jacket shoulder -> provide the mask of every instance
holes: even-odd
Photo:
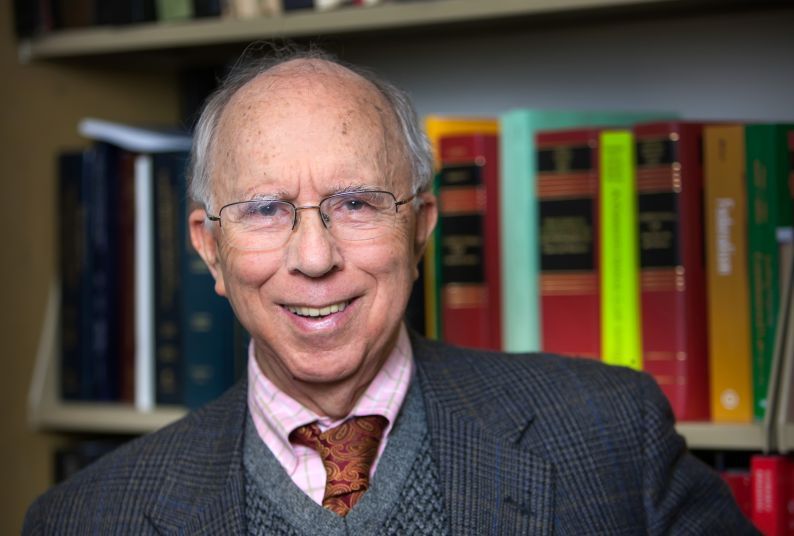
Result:
[[[63,482],[55,486],[34,501],[26,515],[23,534],[51,533],[46,527],[57,527],[58,533],[75,534],[94,526],[100,533],[118,532],[120,527],[125,528],[121,532],[132,533],[146,526],[144,513],[159,496],[169,474],[179,470],[187,464],[204,464],[215,465],[226,462],[233,452],[218,454],[223,443],[234,444],[236,439],[224,433],[231,421],[239,421],[236,431],[237,436],[242,437],[242,419],[233,418],[234,414],[240,412],[241,397],[244,403],[245,384],[238,384],[216,401],[155,432],[135,439],[114,450]]]

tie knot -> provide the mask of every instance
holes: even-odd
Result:
[[[299,427],[290,434],[290,442],[310,447],[318,452],[326,469],[327,477],[323,506],[344,517],[368,488],[370,470],[376,456],[382,435],[388,423],[387,418],[377,415],[354,417],[334,428],[321,433],[316,423]]]

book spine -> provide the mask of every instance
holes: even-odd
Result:
[[[228,301],[215,293],[214,279],[202,259],[190,242],[185,224],[179,235],[182,251],[182,278],[181,311],[182,317],[181,343],[183,367],[182,387],[185,405],[192,409],[200,407],[218,397],[233,384],[236,370],[234,354],[240,343],[235,344],[235,319]],[[185,215],[188,210],[185,200]],[[184,193],[180,198],[186,200]],[[186,184],[183,179],[179,184]]]
[[[500,218],[501,222],[502,311],[503,325],[502,344],[506,351],[517,352],[536,351],[541,348],[540,299],[537,282],[540,264],[537,251],[538,229],[538,208],[535,198],[535,172],[536,168],[535,127],[532,112],[515,111],[501,115],[500,166],[502,178]]]
[[[151,155],[141,154],[135,158],[135,376],[135,406],[138,411],[151,411],[155,405],[155,381],[154,364],[155,356],[154,255],[154,205],[152,159]]]
[[[155,320],[155,356],[156,404],[180,404],[183,400],[181,374],[181,320],[180,316],[181,272],[181,261],[180,232],[186,216],[182,209],[184,192],[181,182],[184,177],[183,169],[186,164],[186,153],[166,153],[153,155],[153,166],[155,205]]]
[[[433,192],[438,198],[440,178],[437,174],[441,167],[440,152],[440,140],[442,136],[448,136],[468,134],[499,134],[499,123],[493,118],[471,118],[436,116],[425,117],[424,125],[433,153],[435,174],[433,185]],[[436,339],[440,339],[442,324],[441,315],[440,274],[441,270],[440,221],[429,240],[425,250],[423,276],[424,280],[425,330],[426,336]]]
[[[135,154],[123,150],[120,155],[119,166],[119,203],[117,215],[118,219],[119,238],[116,244],[118,259],[118,279],[119,283],[118,312],[119,323],[118,338],[118,351],[120,386],[119,396],[122,401],[130,403],[134,402],[135,364],[135,196]]]
[[[220,17],[222,12],[220,0],[193,0],[193,9],[196,18],[211,17]]]
[[[470,135],[441,138],[442,169],[440,173],[441,264],[442,294],[442,315],[444,340],[453,344],[480,348],[499,349],[501,339],[498,235],[498,140],[496,136]]]
[[[751,519],[753,510],[752,489],[752,482],[750,470],[729,470],[721,472],[722,479],[727,483],[740,510],[747,519]]]
[[[566,131],[539,132],[537,136],[537,192],[539,219],[540,305],[543,350],[559,354],[600,359],[600,300],[597,245],[598,161],[598,130],[578,129]]]
[[[90,177],[91,199],[88,205],[88,245],[90,260],[89,290],[90,294],[89,315],[89,337],[91,377],[90,398],[94,400],[118,400],[120,387],[118,348],[118,255],[114,246],[119,239],[116,215],[118,211],[118,160],[119,148],[105,143],[96,143],[92,149],[93,157],[93,169]]]
[[[86,284],[86,256],[85,252],[87,235],[83,177],[86,160],[82,152],[60,154],[58,163],[59,169],[59,265],[61,278],[60,347],[60,385],[61,397],[66,400],[79,400],[85,398],[83,388],[87,384],[83,374],[87,352],[87,342],[84,337],[83,324],[88,321],[83,315],[85,294],[83,290]]]
[[[709,371],[712,420],[718,422],[751,422],[753,418],[752,376],[750,350],[750,331],[746,236],[747,218],[745,175],[744,127],[739,125],[705,126],[704,139],[705,236],[706,242],[707,278]]]
[[[781,295],[778,251],[776,235],[777,228],[791,224],[791,207],[787,184],[786,147],[787,130],[781,125],[747,125],[745,129],[748,229],[748,254],[753,374],[753,402],[754,414],[757,419],[763,419],[767,408],[767,399],[775,339],[775,332]]]
[[[658,123],[635,127],[636,140],[638,209],[643,366],[656,380],[669,400],[678,420],[704,421],[709,419],[707,327],[706,323],[705,266],[702,224],[702,126],[697,124]]]
[[[751,458],[752,504],[751,520],[764,536],[783,536],[787,534],[788,520],[787,503],[789,498],[791,483],[791,472],[790,463],[784,456],[756,455]]]
[[[642,369],[642,352],[638,278],[639,272],[637,229],[637,206],[634,167],[634,141],[630,130],[612,130],[601,132],[599,144],[600,201],[599,205],[601,306],[601,334],[602,360],[609,364],[628,366],[638,370]]]
[[[193,5],[192,0],[156,0],[156,11],[157,19],[161,21],[168,21],[189,19],[193,17]]]

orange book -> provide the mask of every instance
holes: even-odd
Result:
[[[716,422],[751,422],[753,418],[753,403],[750,334],[750,314],[747,259],[747,200],[745,174],[745,142],[743,125],[721,125],[704,127],[704,172],[706,245],[707,259],[708,329],[711,410],[712,420]]]

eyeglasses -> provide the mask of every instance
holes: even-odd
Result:
[[[335,239],[347,241],[358,241],[374,239],[388,232],[396,224],[398,208],[414,199],[415,194],[399,202],[392,193],[385,191],[359,191],[334,194],[321,200],[318,205],[295,206],[292,202],[281,200],[258,200],[235,202],[222,207],[217,216],[207,215],[209,221],[217,221],[226,240],[235,248],[245,250],[265,250],[279,248],[285,244],[298,222],[298,211],[317,208],[323,224]]]

